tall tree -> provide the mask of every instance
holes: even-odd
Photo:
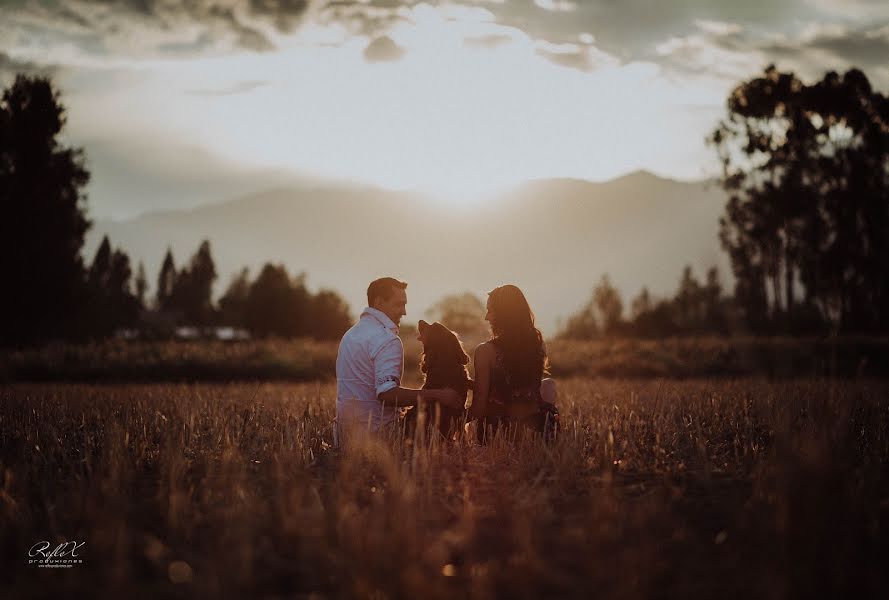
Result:
[[[308,312],[310,297],[304,283],[304,276],[300,275],[292,280],[284,266],[267,263],[251,286],[247,300],[245,324],[253,335],[261,337],[277,336],[284,337],[297,337],[308,333]]]
[[[142,261],[139,261],[135,283],[135,291],[140,311],[146,309],[146,296],[148,284],[145,271],[144,265]]]
[[[795,312],[813,307],[842,330],[889,330],[889,284],[885,275],[889,267],[889,101],[886,97],[873,91],[864,73],[854,68],[841,76],[831,71],[813,85],[807,85],[794,76],[769,66],[762,76],[740,84],[728,98],[728,117],[722,121],[710,137],[723,163],[723,187],[730,193],[719,236],[731,259],[737,282],[736,296],[752,329],[786,328]]]
[[[86,302],[83,260],[80,253],[90,224],[86,216],[86,187],[90,175],[84,164],[82,150],[61,145],[59,138],[67,120],[58,92],[47,78],[18,75],[10,87],[4,90],[0,102],[0,271],[5,293],[0,294],[0,344],[17,345],[78,334],[79,316]]]
[[[112,249],[108,236],[104,236],[89,268],[87,277],[88,295],[89,301],[85,319],[90,335],[100,337],[111,335],[117,328],[135,325],[138,315],[139,303],[131,288],[131,271],[129,258],[121,249]]]
[[[217,275],[209,241],[204,239],[188,264],[176,277],[171,296],[170,302],[174,308],[181,310],[187,323],[202,326],[209,325],[214,319],[214,309],[212,303],[212,287]]]
[[[607,274],[604,274],[593,291],[593,300],[605,333],[610,334],[616,333],[621,323],[623,308],[623,304],[619,292],[611,283]]]
[[[247,306],[247,301],[249,294],[251,285],[248,268],[245,267],[233,277],[225,292],[219,300],[220,318],[222,324],[232,326],[241,327],[245,326],[245,318]]]
[[[172,309],[171,303],[174,288],[176,284],[177,274],[175,263],[171,248],[168,247],[161,266],[158,276],[156,290],[156,306],[158,310],[164,311]]]

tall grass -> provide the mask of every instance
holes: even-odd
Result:
[[[331,384],[158,385],[82,386],[17,385],[0,388],[0,516],[3,597],[42,597],[53,591],[87,597],[219,597],[526,598],[745,597],[772,598],[829,596],[886,597],[889,585],[889,383],[800,380],[774,383],[758,380],[686,381],[573,379],[561,385],[562,436],[552,445],[531,438],[497,439],[483,447],[466,438],[454,444],[423,437],[408,442],[396,436],[353,436],[342,450],[330,449],[335,387]],[[27,564],[28,548],[41,540],[84,540],[84,564],[68,569],[39,569]]]
[[[110,340],[81,345],[57,343],[39,347],[0,353],[0,382],[46,381],[63,382],[169,382],[192,381],[217,382],[274,380],[295,382],[334,379],[337,342],[320,342],[308,339],[286,340],[230,341],[138,341]],[[553,340],[547,344],[555,375],[559,377],[659,378],[735,377],[761,375],[773,378],[813,377],[886,377],[889,373],[889,338],[796,339],[792,338],[707,337],[703,338],[669,338],[661,340],[608,339],[590,341]],[[420,378],[418,364],[422,346],[412,335],[404,335],[406,378],[417,383]],[[467,341],[467,350],[473,349],[477,337]]]

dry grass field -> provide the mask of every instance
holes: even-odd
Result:
[[[687,598],[888,597],[889,578],[889,383],[872,381],[722,379],[689,381],[563,379],[560,400],[564,429],[556,444],[499,438],[489,445],[358,437],[344,452],[330,449],[334,384],[57,385],[19,384],[0,387],[0,597],[9,598],[72,597],[94,598],[219,597],[270,598]],[[69,569],[47,569],[28,564],[28,549],[40,540],[86,542],[79,553],[84,562]]]
[[[110,383],[151,382],[313,381],[334,378],[337,342],[321,342],[308,339],[279,340],[265,339],[231,342],[200,340],[189,341],[112,339],[86,344],[55,343],[0,354],[0,384],[25,381]],[[547,346],[556,377],[659,378],[687,378],[763,376],[775,379],[799,377],[885,377],[889,372],[889,337],[849,337],[814,339],[771,337],[684,337],[647,340],[618,338],[587,341],[551,339]],[[421,347],[414,334],[404,333],[406,375],[416,381]],[[468,351],[487,337],[486,333],[463,339]]]

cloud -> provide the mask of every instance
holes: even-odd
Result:
[[[470,36],[464,37],[463,44],[468,47],[472,47],[492,49],[511,43],[514,39],[513,36],[505,34],[486,34],[488,35]]]
[[[198,53],[235,48],[262,51],[274,49],[274,36],[290,33],[300,24],[309,6],[309,0],[194,0],[187,2],[170,2],[163,0],[68,0],[64,3],[34,0],[3,9],[7,26],[34,35],[44,41],[68,42],[98,53],[135,55],[168,51]]]
[[[771,33],[743,27],[735,23],[698,21],[698,32],[687,36],[671,37],[655,47],[663,65],[681,72],[703,74],[737,81],[757,74],[766,64],[775,63],[779,69],[795,71],[805,78],[819,78],[828,70],[844,71],[854,67],[862,69],[878,87],[889,85],[889,73],[885,59],[889,54],[889,24],[855,27],[833,23],[812,23],[793,33]]]
[[[620,64],[616,58],[593,47],[576,44],[553,44],[545,42],[538,42],[535,52],[540,56],[557,65],[586,72],[590,72],[602,66]]]
[[[267,81],[251,80],[253,81],[245,81],[220,89],[199,89],[188,91],[189,94],[201,96],[224,96],[245,93],[271,84]]]
[[[577,8],[577,3],[567,0],[534,0],[534,4],[538,7],[544,10],[554,12],[574,12]]]
[[[44,65],[29,61],[16,59],[5,53],[0,50],[0,86],[5,87],[13,82],[17,74],[35,75],[51,77],[55,77],[60,68],[50,65]]]
[[[879,27],[852,29],[844,26],[830,25],[812,25],[800,38],[778,40],[763,46],[764,52],[779,57],[802,61],[815,52],[822,56],[827,55],[836,61],[866,68],[884,64],[889,56],[889,24]]]
[[[395,62],[403,57],[405,50],[397,44],[388,36],[382,36],[370,42],[364,51],[364,57],[367,62]]]

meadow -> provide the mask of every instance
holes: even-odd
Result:
[[[187,382],[278,381],[297,382],[334,379],[337,342],[321,342],[309,339],[261,339],[231,342],[203,340],[182,341],[110,339],[86,344],[53,343],[31,348],[0,353],[0,383],[37,381],[48,382]],[[555,377],[657,378],[688,378],[764,376],[772,379],[807,377],[884,377],[889,371],[889,339],[880,337],[799,338],[734,336],[730,337],[678,337],[653,340],[616,338],[585,341],[554,339],[547,343]],[[421,348],[413,333],[404,333],[406,376],[416,383]],[[463,343],[469,351],[487,335],[482,334],[465,338]]]
[[[335,389],[333,383],[147,384],[8,384],[0,387],[0,594],[5,598],[39,598],[54,593],[75,597],[426,598],[736,598],[887,597],[889,582],[889,382],[873,380],[727,378],[674,380],[582,378],[561,379],[562,435],[550,446],[538,440],[497,438],[489,445],[357,436],[344,451],[330,448]],[[83,541],[83,563],[68,569],[43,569],[27,564],[29,547],[39,541]]]

